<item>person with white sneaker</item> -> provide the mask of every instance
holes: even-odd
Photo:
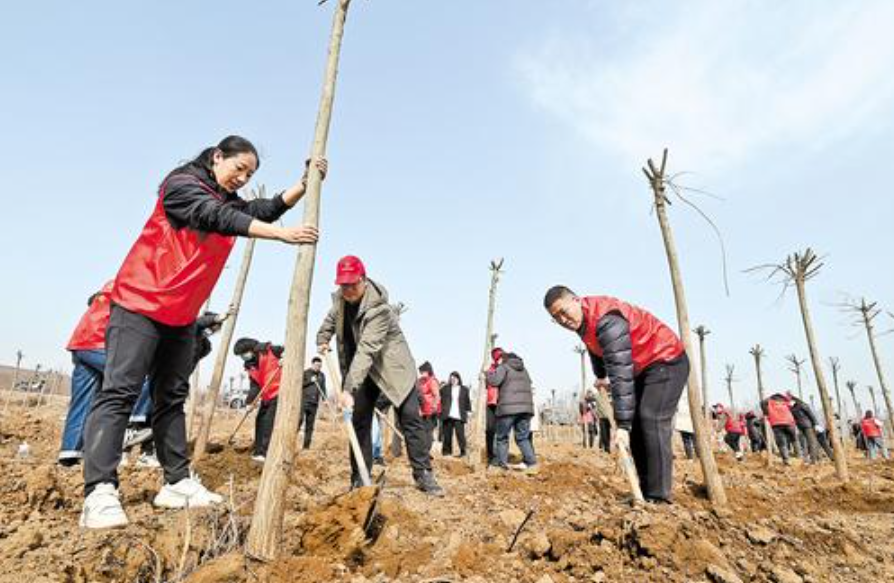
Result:
[[[153,405],[152,426],[158,459],[163,468],[165,484],[152,503],[161,508],[202,507],[223,502],[223,497],[207,490],[190,470],[183,405],[189,390],[188,377],[193,365],[196,318],[222,273],[237,236],[279,240],[289,244],[309,244],[318,241],[317,228],[305,226],[284,227],[273,224],[302,198],[306,189],[306,175],[286,191],[270,199],[244,200],[237,195],[259,166],[258,152],[248,139],[229,135],[216,146],[206,148],[193,160],[173,170],[161,183],[154,211],[121,266],[111,292],[112,305],[106,336],[107,359],[102,388],[97,392],[86,424],[84,458],[85,501],[79,524],[84,528],[97,529],[124,526],[129,522],[119,500],[117,468],[128,419],[146,376],[151,376]],[[325,160],[315,160],[312,166],[324,176],[327,169]]]

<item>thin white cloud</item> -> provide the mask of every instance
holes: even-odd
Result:
[[[821,148],[886,123],[894,105],[894,43],[889,40],[894,24],[894,1],[837,2],[756,0],[749,2],[703,1],[655,4],[655,10],[624,10],[623,14],[588,13],[587,35],[555,34],[520,54],[515,65],[534,104],[570,125],[605,150],[637,164],[666,144],[674,149],[675,158],[683,164],[707,170],[740,163],[761,149],[778,147]]]

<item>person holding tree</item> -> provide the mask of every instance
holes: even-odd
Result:
[[[196,158],[172,170],[160,184],[155,208],[117,273],[110,295],[112,304],[106,336],[107,356],[103,385],[96,395],[86,423],[84,459],[85,500],[79,523],[86,528],[123,527],[129,522],[119,499],[117,469],[128,418],[146,376],[151,377],[153,408],[152,425],[157,454],[164,471],[164,484],[152,503],[160,508],[207,507],[224,501],[221,496],[208,490],[190,470],[183,405],[189,391],[188,376],[193,364],[196,318],[219,278],[238,236],[277,240],[290,244],[313,243],[319,238],[316,227],[284,227],[273,224],[305,195],[306,177],[272,199],[243,200],[236,193],[248,183],[260,164],[255,145],[241,136],[228,136],[216,145],[203,150]],[[315,166],[325,175],[326,161],[317,159]]]

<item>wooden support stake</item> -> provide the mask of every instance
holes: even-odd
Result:
[[[494,340],[493,325],[496,302],[496,294],[504,260],[500,259],[491,261],[490,268],[491,273],[485,342],[481,368],[479,375],[477,402],[477,409],[468,440],[469,454],[467,461],[468,465],[475,470],[479,464],[481,459],[482,445],[484,441],[483,435],[486,423],[487,393],[486,373],[491,359],[491,352],[494,347]]]
[[[763,348],[757,344],[751,348],[750,353],[754,359],[757,378],[758,394],[761,405],[765,399],[765,394],[762,375],[762,360],[765,353]],[[773,465],[773,453],[775,442],[774,436],[768,419],[764,415],[763,423],[767,454],[766,459],[767,466]]]
[[[343,415],[343,424],[349,440],[351,450],[358,469],[363,487],[372,485],[370,473],[365,461],[352,421]],[[339,368],[333,361],[332,352],[327,352],[324,358],[330,377],[340,393],[342,386],[342,380]]]
[[[231,304],[232,313],[224,323],[210,385],[207,390],[202,404],[200,425],[195,442],[192,460],[192,464],[197,464],[205,455],[210,434],[213,417],[218,402],[231,342],[233,337],[246,284],[251,265],[255,243],[255,239],[247,239],[242,261],[236,281]]]
[[[282,385],[270,448],[259,485],[254,514],[247,539],[246,548],[248,554],[262,560],[271,560],[275,558],[280,547],[287,489],[297,447],[295,432],[301,411],[303,373],[305,366],[308,315],[316,252],[316,244],[300,245],[289,298]],[[326,70],[310,160],[325,159],[340,53],[347,13],[351,0],[338,0],[331,31]],[[321,184],[322,178],[316,163],[309,164],[305,206],[304,225],[319,226]]]

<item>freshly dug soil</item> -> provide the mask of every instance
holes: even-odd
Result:
[[[333,420],[320,419],[313,449],[300,452],[289,489],[281,559],[267,565],[244,557],[243,548],[262,468],[249,459],[252,420],[246,423],[232,446],[223,446],[239,418],[227,411],[218,416],[212,437],[217,446],[197,468],[205,484],[228,498],[224,508],[187,512],[157,511],[150,504],[161,483],[160,471],[124,467],[121,471],[122,497],[132,525],[114,532],[84,532],[77,527],[83,487],[80,468],[66,469],[54,465],[65,405],[53,401],[39,411],[14,406],[0,423],[0,581],[54,582],[185,581],[192,583],[374,581],[686,582],[690,581],[857,582],[894,580],[894,463],[851,457],[852,483],[838,484],[831,464],[768,468],[758,456],[737,464],[726,451],[716,454],[731,501],[730,513],[719,516],[711,511],[703,492],[698,464],[678,458],[675,469],[675,504],[635,509],[630,506],[623,479],[610,458],[594,450],[583,450],[575,443],[536,443],[542,466],[538,475],[504,472],[470,471],[463,461],[435,454],[435,473],[449,495],[435,500],[415,490],[406,458],[389,460],[384,487],[377,500],[375,487],[348,493],[347,443]],[[506,549],[530,510],[534,510],[511,553]],[[30,443],[31,457],[19,460],[15,452],[22,441]]]

